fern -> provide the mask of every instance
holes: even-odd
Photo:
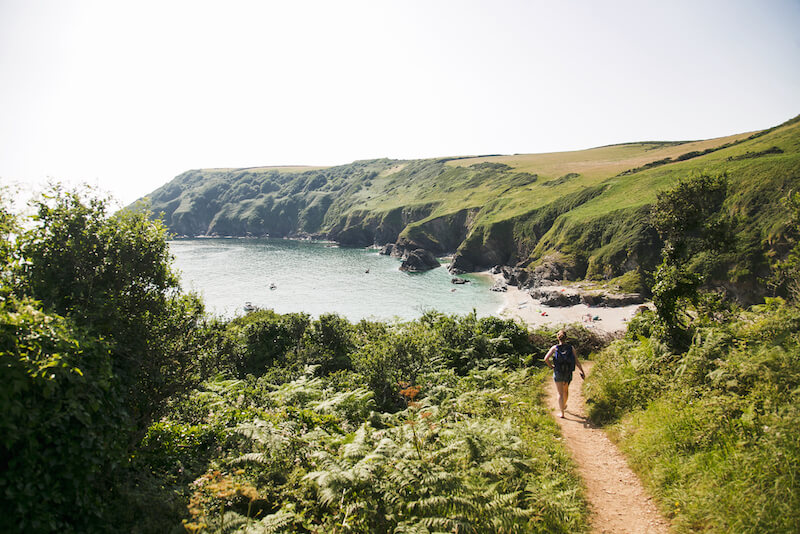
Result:
[[[391,414],[369,415],[374,406],[373,393],[361,387],[338,392],[327,388],[324,380],[307,375],[264,392],[263,400],[273,404],[263,419],[257,418],[233,428],[233,433],[245,439],[238,441],[238,450],[225,461],[229,467],[243,466],[238,476],[261,481],[259,488],[263,500],[291,491],[296,497],[297,512],[283,501],[260,500],[261,511],[271,513],[258,520],[242,521],[230,512],[217,518],[216,529],[229,528],[242,532],[284,532],[299,528],[329,532],[469,532],[480,533],[566,530],[554,515],[563,511],[552,507],[550,501],[566,490],[562,480],[549,486],[541,480],[551,460],[533,456],[517,425],[504,415],[522,409],[510,391],[527,386],[524,372],[512,373],[490,366],[461,378],[445,375],[442,380],[458,382],[448,388],[432,388],[436,394],[408,399],[407,409]],[[342,417],[345,425],[360,422],[353,432],[346,433],[339,428],[313,426],[313,417]],[[208,402],[216,395],[228,399],[237,394],[237,382],[219,383],[206,392]],[[571,503],[580,503],[574,492],[564,496]],[[299,418],[281,421],[280,416],[289,412]]]
[[[293,524],[295,520],[295,513],[283,510],[277,512],[266,516],[256,523],[249,526],[245,532],[247,534],[276,534],[280,532],[286,532],[289,526]]]
[[[376,408],[373,392],[364,388],[360,388],[353,390],[345,391],[337,393],[330,397],[311,403],[310,406],[318,412],[328,414],[337,414],[341,416],[345,419],[352,422],[360,422],[367,418],[370,412]]]
[[[274,391],[268,394],[269,398],[282,405],[287,405],[302,406],[312,401],[320,400],[324,395],[323,388],[323,381],[319,378],[310,378],[306,374],[296,380],[281,385]]]

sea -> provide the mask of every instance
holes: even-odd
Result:
[[[260,239],[212,238],[170,240],[169,246],[174,258],[174,267],[180,272],[182,289],[199,293],[211,314],[229,318],[243,314],[246,303],[258,308],[271,309],[279,313],[304,312],[315,318],[324,313],[336,313],[354,322],[363,319],[387,321],[401,321],[414,319],[429,311],[463,315],[475,310],[479,317],[496,314],[503,305],[502,294],[489,291],[493,281],[486,275],[470,274],[462,275],[469,283],[458,285],[451,283],[452,276],[446,269],[446,265],[423,273],[407,273],[399,270],[400,260],[379,254],[375,248],[344,248],[328,242],[267,238]]]

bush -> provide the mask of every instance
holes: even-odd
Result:
[[[373,329],[370,338],[363,338],[361,343],[351,356],[355,371],[365,378],[367,387],[372,391],[378,407],[384,411],[394,411],[405,406],[403,399],[399,394],[401,382],[416,383],[418,376],[441,365],[442,360],[437,338],[431,329],[418,322],[413,322],[390,329],[386,328]]]
[[[300,349],[305,334],[311,323],[308,314],[292,314],[280,315],[271,310],[260,310],[231,322],[229,329],[234,338],[234,346],[230,348],[236,355],[238,374],[242,376],[249,374],[259,376],[275,365],[290,365]]]
[[[643,408],[665,388],[670,381],[666,371],[673,357],[666,347],[654,340],[644,338],[640,341],[634,342],[624,340],[616,341],[597,356],[594,371],[587,381],[587,406],[589,417],[600,424],[615,420],[632,409]]]
[[[310,328],[306,330],[303,340],[303,353],[301,357],[302,363],[308,365],[319,365],[321,373],[326,374],[333,371],[353,368],[349,356],[354,347],[352,325],[345,319],[335,314],[323,314],[312,323]]]
[[[44,308],[65,316],[95,336],[105,338],[111,347],[114,375],[126,386],[125,398],[138,430],[143,431],[165,398],[190,384],[192,362],[197,354],[196,327],[203,315],[203,306],[197,297],[180,295],[177,275],[172,271],[164,224],[151,221],[146,210],[137,211],[125,210],[113,215],[108,215],[108,201],[85,192],[68,192],[56,188],[37,202],[36,225],[20,236],[19,249],[24,261],[21,266],[18,292],[40,300]]]
[[[631,319],[625,332],[625,338],[629,340],[635,341],[642,337],[647,338],[656,335],[657,329],[659,328],[658,317],[654,312],[648,309],[638,313]]]
[[[472,369],[497,364],[513,368],[521,365],[524,357],[534,348],[530,340],[527,327],[512,320],[495,317],[486,317],[479,319],[474,311],[464,316],[448,316],[435,312],[428,312],[419,320],[422,324],[430,327],[439,339],[437,342],[443,359],[441,363],[463,375]]]
[[[122,462],[128,421],[123,406],[118,383],[113,376],[109,348],[63,317],[42,312],[33,301],[18,301],[13,298],[0,303],[0,367],[3,377],[0,399],[0,488],[3,503],[0,515],[0,531],[13,532],[95,531],[104,526],[104,496]]]

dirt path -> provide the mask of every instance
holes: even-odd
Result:
[[[587,488],[587,497],[590,505],[592,532],[607,534],[636,533],[669,533],[669,524],[659,513],[637,477],[628,466],[625,459],[614,444],[608,439],[603,431],[590,423],[586,417],[582,389],[583,381],[576,370],[570,389],[570,394],[565,419],[559,418],[557,395],[551,378],[546,384],[548,403],[556,420],[561,427],[565,442],[578,466],[578,471],[584,480]],[[592,362],[583,361],[584,369],[590,373]]]

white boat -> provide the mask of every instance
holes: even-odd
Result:
[[[245,312],[249,312],[248,313],[256,310],[257,309],[250,301],[246,302],[243,308]]]

